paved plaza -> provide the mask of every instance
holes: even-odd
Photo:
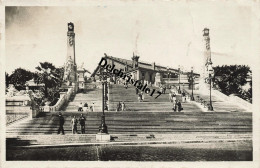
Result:
[[[252,160],[252,145],[250,141],[240,141],[236,142],[228,142],[206,143],[188,143],[182,144],[138,145],[102,145],[62,147],[54,147],[48,148],[44,147],[38,148],[12,148],[7,151],[7,160],[25,160],[29,161],[38,160],[42,160],[44,161],[49,160],[86,161],[248,161]]]

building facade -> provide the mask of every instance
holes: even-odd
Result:
[[[134,54],[133,55],[131,59],[124,59],[106,55],[102,58],[105,58],[107,60],[107,64],[114,65],[115,65],[115,68],[133,77],[131,78],[135,80],[140,80],[142,83],[155,86],[166,85],[178,85],[176,84],[186,85],[189,83],[188,80],[188,76],[191,72],[183,72],[179,69],[181,68],[176,69],[159,65],[158,66],[155,62],[151,63],[147,63],[139,60],[140,57]],[[99,80],[100,71],[100,67],[98,66],[94,71],[92,75],[91,75],[95,80]],[[117,79],[115,75],[111,77],[110,78],[110,82],[111,81],[115,83],[120,79]],[[194,73],[194,76],[199,77],[199,74]]]

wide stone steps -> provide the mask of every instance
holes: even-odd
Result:
[[[121,85],[111,85],[110,92],[109,90],[110,96],[110,100],[113,101],[119,101],[134,102],[138,102],[138,95],[136,95],[136,92],[135,87],[131,86],[126,89]],[[155,100],[155,97],[159,94],[156,92],[160,90],[157,88],[153,88],[156,89],[156,90],[153,95],[153,96],[148,95],[150,94],[145,94],[144,92],[144,99],[145,101],[154,102],[168,102],[169,100],[169,96],[167,91],[166,94],[162,94],[157,98]],[[151,86],[150,89],[152,89]]]
[[[108,112],[106,115],[106,123],[110,133],[162,133],[185,132],[252,132],[252,117],[250,113],[202,113],[198,112],[188,113],[156,112],[148,113],[144,112]],[[11,125],[7,127],[7,134],[12,134],[16,135],[23,134],[56,134],[58,127],[58,113],[49,113],[41,117],[23,123]],[[86,117],[86,134],[94,134],[98,132],[98,128],[101,122],[101,113],[91,112],[93,113],[83,113]],[[75,114],[78,118],[81,113],[73,112],[64,112],[65,123],[64,127],[66,134],[71,134],[71,116]],[[79,125],[77,130],[80,130]]]

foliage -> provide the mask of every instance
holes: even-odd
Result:
[[[34,78],[35,83],[42,84],[44,84],[44,88],[42,88],[41,92],[45,93],[42,99],[41,105],[44,105],[44,102],[48,101],[52,103],[49,105],[53,105],[58,101],[59,95],[59,87],[61,86],[63,77],[64,69],[65,68],[56,68],[52,63],[46,62],[41,63],[40,61],[40,66],[38,66],[35,68],[39,71],[35,73]]]
[[[6,73],[6,85],[11,83],[12,84],[14,85],[17,90],[25,89],[25,86],[26,82],[32,79],[33,79],[33,75],[35,74],[27,70],[21,68],[17,68],[10,76]]]
[[[51,99],[52,94],[56,94],[52,92],[57,92],[59,86],[61,85],[62,81],[63,68],[56,68],[53,64],[48,62],[43,62],[45,63],[40,63],[40,66],[38,66],[35,68],[39,71],[35,73],[34,78],[35,83],[40,84],[44,84],[44,90],[43,90],[45,98],[50,99]]]
[[[9,74],[5,72],[5,79],[6,89],[10,83],[10,78]]]
[[[219,90],[223,93],[227,95],[234,94],[244,99],[252,98],[252,93],[247,93],[245,92],[249,92],[242,89],[242,88],[247,82],[246,80],[249,73],[251,73],[251,71],[249,67],[244,65],[229,65],[231,66],[223,65],[225,66],[220,66],[214,67],[214,72],[215,74],[213,78],[214,86],[215,88]],[[251,92],[252,92],[252,86],[251,88]]]

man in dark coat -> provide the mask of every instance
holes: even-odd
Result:
[[[81,129],[81,133],[84,134],[85,132],[85,123],[86,119],[83,115],[82,113],[79,119],[79,121]]]
[[[65,135],[64,130],[63,126],[65,121],[64,122],[64,118],[60,112],[59,115],[59,125],[58,134],[60,134],[60,130],[64,136],[64,133]]]

